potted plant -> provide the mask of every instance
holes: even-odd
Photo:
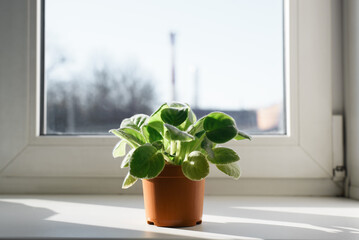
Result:
[[[248,135],[238,130],[233,118],[223,112],[213,112],[197,120],[195,115],[187,104],[177,103],[167,104],[165,103],[150,116],[139,114],[123,120],[119,129],[113,129],[109,131],[121,139],[114,148],[112,153],[114,158],[124,157],[120,168],[130,168],[121,188],[130,188],[138,179],[142,180],[147,222],[159,226],[169,226],[173,227],[184,226],[191,226],[201,223],[203,208],[204,186],[205,178],[209,173],[209,163],[215,164],[220,171],[235,179],[240,178],[240,170],[237,164],[239,157],[236,152],[229,148],[217,146],[233,139],[237,140],[250,139]],[[131,150],[126,153],[126,145],[130,146]]]

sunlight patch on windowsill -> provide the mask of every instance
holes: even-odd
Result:
[[[329,233],[338,233],[343,231],[331,228],[329,228],[321,227],[310,224],[300,223],[297,222],[279,221],[268,220],[245,218],[229,217],[210,215],[204,215],[204,221],[210,222],[221,223],[235,223],[252,224],[267,225],[285,227],[299,228],[304,229],[321,231]]]
[[[55,212],[55,214],[43,220],[49,221],[90,226],[116,229],[131,230],[142,232],[143,238],[153,238],[156,233],[183,237],[191,239],[194,238],[217,239],[238,239],[259,240],[263,238],[257,238],[235,235],[216,233],[201,231],[201,225],[190,228],[169,228],[152,226],[147,224],[145,220],[145,213],[144,209],[128,207],[110,206],[99,205],[83,203],[66,202],[49,200],[27,199],[2,199],[0,202],[17,203],[36,208],[46,208]],[[217,216],[205,216],[204,217],[214,218]]]
[[[232,207],[237,209],[252,210],[266,211],[273,212],[289,213],[308,214],[327,216],[344,217],[346,217],[359,218],[359,207],[357,208],[352,208],[330,207],[321,207],[317,206],[319,207]]]

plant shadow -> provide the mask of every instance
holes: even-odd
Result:
[[[141,239],[146,238],[155,239],[159,238],[166,239],[179,239],[179,235],[168,233],[164,233],[151,231],[137,230],[118,227],[108,227],[83,224],[50,220],[50,218],[57,215],[59,213],[44,207],[35,207],[20,203],[8,202],[1,200],[0,201],[0,239],[50,239],[48,238],[61,239],[104,239],[108,238],[113,239]],[[180,239],[186,239],[189,237],[181,236]]]

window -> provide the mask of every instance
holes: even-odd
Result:
[[[45,5],[45,56],[46,110],[44,134],[86,134],[107,133],[109,129],[118,128],[122,119],[138,113],[150,114],[161,104],[172,100],[186,102],[191,105],[198,117],[202,117],[210,112],[218,110],[226,112],[234,117],[240,129],[244,130],[252,134],[286,134],[284,83],[283,0],[197,0],[193,1],[173,0],[135,0],[76,0],[72,1],[54,0],[46,0]]]
[[[332,1],[321,0],[315,1],[305,1],[292,0],[284,2],[285,73],[286,134],[269,135],[255,135],[252,142],[227,143],[235,147],[241,158],[242,177],[238,182],[227,179],[213,168],[206,183],[206,193],[221,194],[282,194],[335,195],[341,193],[342,188],[332,181],[332,142],[331,73],[333,60],[331,40],[331,13]],[[111,151],[117,140],[115,137],[100,135],[41,135],[41,77],[41,36],[41,1],[0,1],[0,23],[1,40],[0,53],[0,121],[0,192],[38,192],[110,193],[121,192],[120,185],[125,173],[120,167],[120,162],[112,158]],[[138,183],[134,188],[124,193],[141,191]],[[165,42],[167,48],[169,39],[167,35]],[[178,47],[180,43],[180,32],[178,36]],[[226,189],[221,183],[226,183]]]

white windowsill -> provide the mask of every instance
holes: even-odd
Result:
[[[212,239],[359,239],[359,202],[343,198],[297,197],[268,197],[206,196],[204,209],[203,224],[188,228],[163,228],[147,225],[145,220],[142,196],[138,195],[129,196],[121,195],[0,195],[0,238],[6,239],[10,238],[81,239],[169,239],[199,238]]]

